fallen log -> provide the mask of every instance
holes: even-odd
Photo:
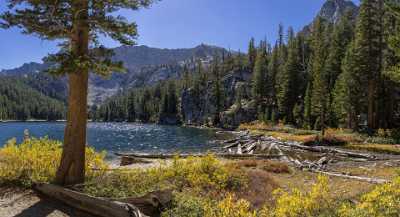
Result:
[[[325,158],[322,158],[316,162],[311,162],[307,161],[301,162],[300,161],[296,159],[288,158],[289,161],[295,165],[299,169],[311,172],[318,173],[330,176],[348,179],[352,179],[356,180],[370,183],[375,184],[383,184],[389,182],[389,181],[385,179],[356,176],[349,175],[345,174],[326,171],[326,167],[323,165],[327,163],[327,158],[323,157]]]
[[[116,199],[116,201],[122,202],[134,205],[136,207],[143,213],[148,216],[155,217],[159,217],[162,211],[172,206],[173,194],[171,190],[166,190],[164,191],[158,191],[147,194],[141,197],[134,198],[130,198]]]
[[[235,147],[236,147],[241,143],[237,141],[238,142],[235,142],[231,144],[227,145],[222,148],[226,149],[232,148]]]
[[[384,184],[389,182],[388,180],[384,179],[376,178],[364,177],[358,176],[354,176],[338,173],[329,172],[314,170],[316,171],[311,171],[314,172],[319,173],[330,176],[343,178],[348,179],[352,179],[360,181],[362,181],[374,184]]]
[[[171,159],[177,157],[181,158],[196,157],[204,157],[208,155],[206,154],[149,154],[129,153],[113,153],[116,155],[122,157],[138,158],[147,159]],[[220,158],[235,159],[251,158],[270,159],[276,159],[282,157],[282,155],[257,154],[212,154],[215,156]]]
[[[38,184],[34,186],[34,189],[47,196],[53,198],[66,204],[77,209],[81,210],[96,216],[103,217],[145,217],[145,215],[138,208],[131,204],[117,201],[112,201],[87,195],[82,193],[58,186],[50,184]]]
[[[326,147],[320,146],[308,146],[297,144],[292,143],[278,142],[279,145],[284,146],[290,147],[294,148],[308,151],[312,152],[327,153],[343,155],[350,157],[357,158],[372,159],[376,159],[376,156],[370,154],[353,152],[339,149]]]

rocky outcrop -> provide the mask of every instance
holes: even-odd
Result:
[[[352,1],[346,0],[327,0],[321,9],[318,15],[319,16],[327,20],[332,23],[337,23],[344,14],[348,11],[353,14],[355,18],[358,12],[358,8]]]
[[[187,125],[213,125],[213,120],[216,115],[216,108],[215,104],[216,100],[212,92],[213,83],[209,82],[204,90],[198,92],[192,88],[187,89],[182,92],[181,97],[181,111],[182,115],[183,123]],[[229,73],[224,77],[222,78],[222,82],[224,97],[224,107],[229,108],[235,103],[239,87],[241,90],[242,98],[249,98],[250,94],[250,87],[249,82],[251,78],[251,72],[244,70],[236,70]],[[225,125],[222,122],[221,126]]]
[[[235,104],[228,110],[222,113],[221,112],[220,118],[222,127],[228,129],[234,129],[238,127],[241,123],[251,122],[257,119],[257,106],[255,101],[250,101],[248,102],[242,102],[242,105]]]
[[[177,125],[181,124],[181,120],[180,119],[177,115],[161,114],[157,123],[157,124],[164,125]]]

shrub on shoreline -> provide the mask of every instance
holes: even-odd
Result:
[[[9,140],[5,146],[0,149],[0,184],[13,184],[25,187],[30,187],[33,183],[48,182],[52,182],[54,178],[61,159],[62,145],[60,142],[44,138],[39,139],[33,138],[24,140],[21,144],[17,144],[16,139]],[[105,153],[97,153],[93,148],[87,147],[86,150],[86,176],[88,180],[96,176],[108,167],[104,161]],[[98,170],[93,170],[90,168],[95,168]]]
[[[172,207],[164,212],[163,216],[188,217],[226,217],[230,216],[239,217],[301,217],[305,216],[360,217],[374,216],[379,217],[394,217],[400,215],[400,178],[396,178],[390,183],[378,185],[371,191],[361,196],[356,204],[333,200],[329,190],[328,178],[320,175],[317,181],[307,193],[296,189],[275,190],[275,202],[258,210],[252,206],[251,198],[243,197],[242,193],[248,189],[249,185],[255,185],[260,190],[260,184],[268,184],[264,182],[250,182],[254,177],[244,169],[220,161],[212,155],[204,157],[192,157],[185,159],[174,158],[172,164],[149,169],[119,170],[108,171],[104,159],[105,153],[98,154],[91,148],[86,148],[87,158],[87,176],[83,191],[91,195],[102,197],[116,198],[140,196],[154,190],[173,189],[175,197]],[[29,187],[36,182],[52,182],[61,156],[61,143],[47,138],[37,139],[33,138],[25,140],[22,144],[16,144],[16,140],[10,140],[0,151],[0,184],[15,184],[25,187]],[[247,162],[246,165],[254,166],[253,162]],[[257,170],[253,170],[254,174],[259,174]],[[270,182],[274,180],[262,179]]]

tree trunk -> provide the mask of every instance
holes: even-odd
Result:
[[[61,162],[56,175],[56,183],[62,185],[70,185],[84,182],[85,174],[85,156],[86,136],[87,114],[88,77],[88,69],[84,67],[78,67],[75,72],[69,72],[68,76],[69,80],[69,92],[68,105],[67,122],[65,130],[63,150]],[[88,17],[88,4],[87,0],[73,0],[73,7],[75,18],[73,21],[73,30],[71,38],[71,50],[75,57],[85,57],[88,53],[89,36]]]

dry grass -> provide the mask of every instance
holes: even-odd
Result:
[[[272,204],[273,200],[273,191],[280,187],[277,182],[276,182],[271,174],[265,171],[258,169],[251,169],[253,170],[248,170],[247,175],[249,182],[248,187],[239,192],[236,192],[237,197],[240,198],[245,199],[250,202],[253,208],[260,208],[266,204]]]
[[[231,164],[235,167],[240,168],[250,168],[257,169],[272,173],[290,173],[291,171],[290,167],[285,163],[277,161],[265,160],[241,160],[233,163]]]
[[[266,135],[274,137],[284,141],[292,141],[303,142],[307,142],[313,140],[314,140],[318,137],[315,135],[296,135],[288,133],[278,132],[267,132]]]
[[[345,146],[346,148],[356,150],[367,151],[379,153],[389,154],[400,155],[400,147],[399,145],[381,144],[349,144]]]
[[[329,177],[330,197],[336,200],[354,199],[355,198],[363,193],[367,192],[372,189],[375,185],[369,183],[346,179],[335,177]],[[274,179],[283,189],[288,190],[296,188],[303,192],[308,191],[311,187],[317,180],[318,174],[304,171],[300,171],[296,170],[291,174],[274,174],[273,177]]]

